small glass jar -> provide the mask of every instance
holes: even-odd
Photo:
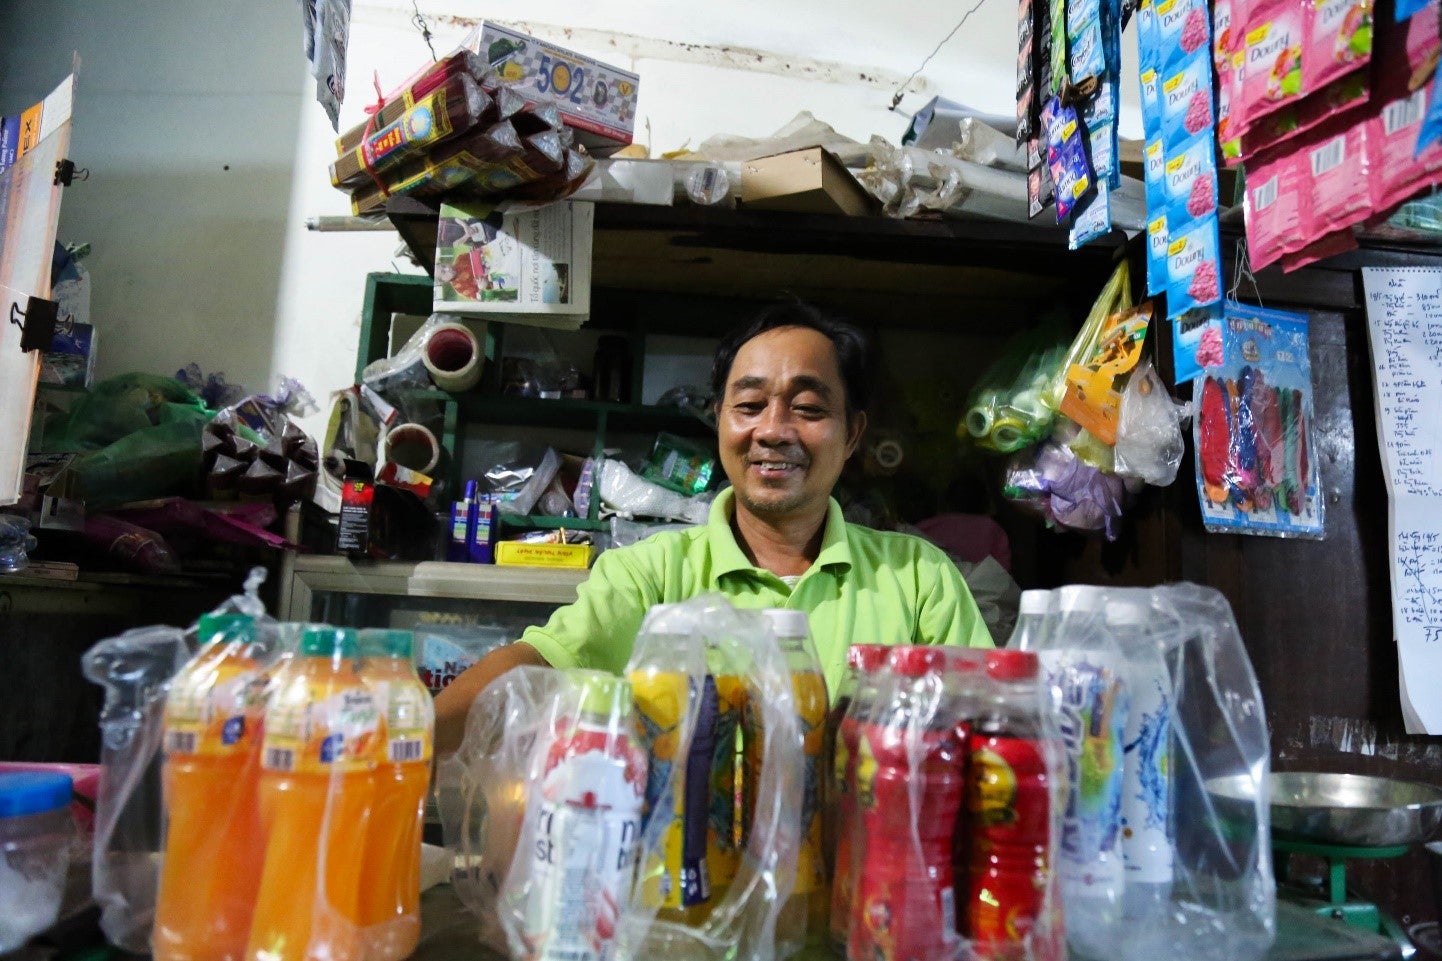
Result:
[[[20,947],[31,937],[50,927],[57,919],[64,892],[74,827],[69,808],[72,796],[72,781],[68,775],[48,772],[21,772],[0,775],[0,955]]]

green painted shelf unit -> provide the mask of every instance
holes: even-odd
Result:
[[[487,423],[526,427],[593,430],[596,434],[591,456],[601,458],[608,433],[670,432],[695,436],[712,434],[712,429],[700,419],[679,409],[588,400],[549,400],[468,392],[455,394],[435,389],[409,391],[408,398],[436,403],[441,411],[441,444],[449,456],[449,480],[452,490],[461,490],[465,425]],[[380,272],[368,274],[355,376],[358,383],[366,365],[389,354],[390,325],[393,314],[428,316],[432,311],[432,280],[429,276]],[[502,526],[514,529],[541,529],[604,530],[607,525],[598,518],[599,498],[592,498],[588,518],[501,515]],[[504,354],[504,325],[488,325],[484,348],[488,365]],[[638,367],[642,354],[638,347],[632,350]]]

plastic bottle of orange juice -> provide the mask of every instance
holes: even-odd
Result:
[[[254,622],[248,615],[233,613],[201,616],[197,629],[202,648],[172,681],[165,708],[163,777],[168,816],[165,851],[157,900],[151,950],[157,961],[240,961],[244,954],[261,870],[263,849],[256,798],[259,775],[259,728],[263,674],[254,637]]]
[[[247,961],[358,961],[364,948],[358,925],[360,888],[364,875],[363,854],[374,793],[378,726],[376,702],[361,674],[356,633],[349,629],[324,627],[305,630],[297,656],[282,668],[272,683],[265,710],[260,803],[266,842],[264,866],[247,949]]]
[[[419,941],[420,849],[434,733],[434,708],[430,693],[418,677],[412,659],[412,635],[408,631],[370,630],[361,632],[362,672],[374,696],[380,721],[379,761],[375,775],[375,797],[363,859],[365,874],[360,893],[360,917],[370,961],[397,961],[410,955]]]

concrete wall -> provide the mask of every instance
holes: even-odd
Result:
[[[272,385],[279,374],[299,377],[318,397],[351,381],[365,273],[403,267],[392,233],[322,234],[304,229],[310,216],[349,213],[345,196],[328,185],[333,136],[300,56],[300,12],[294,0],[11,0],[0,4],[0,31],[7,53],[0,67],[0,110],[23,108],[61,79],[74,49],[82,56],[72,154],[93,176],[67,193],[61,221],[62,239],[90,241],[94,320],[102,327],[101,376],[137,369],[169,373],[190,360],[253,388]],[[517,0],[420,2],[432,19],[437,52],[445,53],[481,14],[639,72],[638,136],[660,151],[698,142],[717,132],[765,136],[805,109],[860,141],[877,134],[898,140],[911,112],[935,92],[999,113],[1010,112],[1014,83],[1014,3],[987,0],[910,86],[898,113],[889,109],[893,92],[965,12],[969,4],[882,4],[869,0],[738,0],[707,5],[661,0],[571,0],[541,8]],[[341,127],[361,121],[374,74],[388,91],[430,58],[406,0],[354,0],[349,89]]]

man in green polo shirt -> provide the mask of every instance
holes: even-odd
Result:
[[[773,306],[720,343],[713,368],[720,461],[732,487],[718,495],[706,524],[682,532],[657,535],[635,545],[602,553],[574,603],[556,611],[545,626],[530,627],[518,642],[492,652],[461,675],[436,698],[438,754],[458,747],[471,701],[492,679],[520,664],[623,670],[645,612],[654,604],[686,600],[714,590],[742,608],[787,607],[806,611],[830,688],[834,689],[844,669],[846,650],[851,643],[992,645],[988,630],[957,569],[941,550],[920,538],[847,524],[830,493],[865,430],[866,383],[862,335],[803,304]]]

